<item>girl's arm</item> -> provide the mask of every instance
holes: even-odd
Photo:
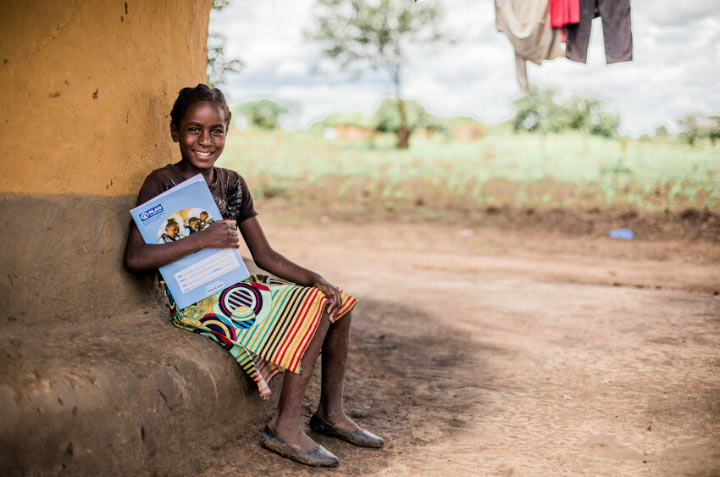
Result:
[[[261,268],[280,278],[305,286],[317,287],[331,302],[327,310],[331,322],[333,322],[341,305],[340,291],[317,273],[297,265],[274,250],[270,245],[256,217],[252,217],[241,222],[239,228],[256,264]]]
[[[235,220],[223,220],[215,222],[205,229],[188,237],[183,238],[174,242],[161,244],[149,244],[145,243],[136,225],[132,222],[125,252],[125,267],[133,273],[141,270],[158,268],[204,248],[236,248],[240,245]]]

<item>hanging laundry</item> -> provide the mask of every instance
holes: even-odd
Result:
[[[579,0],[549,0],[550,19],[551,27],[554,28],[560,28],[562,35],[562,42],[566,42],[566,35],[565,26],[569,24],[579,23],[580,19]]]
[[[550,19],[551,27],[554,28],[562,28],[569,24],[580,23],[580,13],[579,0],[549,0]]]
[[[632,60],[633,45],[631,28],[630,5],[630,0],[580,0],[580,23],[566,26],[566,56],[573,61],[586,63],[592,20],[597,17],[601,16],[606,59],[607,64]]]
[[[496,27],[506,35],[514,48],[517,78],[521,91],[526,92],[528,87],[526,59],[540,65],[543,60],[551,59],[565,55],[562,49],[560,32],[551,28],[548,0],[495,0]]]

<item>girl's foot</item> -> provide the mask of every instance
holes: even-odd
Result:
[[[347,431],[355,431],[361,428],[350,418],[343,412],[336,414],[332,415],[323,411],[319,408],[315,411],[315,415],[325,422],[339,429]]]
[[[338,465],[339,461],[337,457],[322,446],[318,445],[311,450],[302,450],[286,442],[279,437],[271,430],[269,426],[266,426],[261,433],[260,441],[263,447],[285,457],[307,465],[327,467],[334,467]]]
[[[364,429],[360,428],[350,419],[346,416],[342,422],[347,427],[354,426],[355,430],[350,430],[339,427],[334,424],[323,419],[317,413],[312,416],[309,424],[311,429],[315,432],[344,440],[352,444],[363,447],[376,448],[380,448],[384,446],[384,442],[383,438]]]
[[[298,449],[305,451],[310,451],[319,445],[307,435],[297,424],[293,426],[284,426],[278,423],[274,417],[268,425],[268,428],[279,438],[286,443]]]

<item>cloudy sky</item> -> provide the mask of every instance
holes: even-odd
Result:
[[[560,58],[539,66],[527,63],[530,84],[554,88],[562,94],[578,93],[603,99],[609,109],[622,113],[622,132],[635,135],[653,131],[661,123],[673,128],[675,120],[689,113],[720,114],[720,0],[636,0],[631,3],[635,60],[606,66],[600,19],[594,21],[587,65]],[[313,0],[233,0],[230,6],[211,15],[210,30],[227,35],[226,54],[242,59],[246,65],[242,73],[230,76],[223,88],[232,101],[266,97],[297,104],[299,112],[285,122],[289,128],[304,127],[332,112],[359,111],[370,115],[382,99],[393,92],[388,78],[380,72],[369,71],[354,82],[322,58],[320,45],[304,39],[303,32],[314,28]],[[443,116],[468,115],[482,121],[493,122],[507,120],[512,114],[512,100],[520,94],[515,78],[513,50],[505,36],[495,29],[493,0],[444,0],[444,26],[457,39],[456,44],[441,50],[431,57],[424,55],[411,59],[405,73],[405,97],[419,100],[432,113]],[[319,67],[323,74],[314,73]]]

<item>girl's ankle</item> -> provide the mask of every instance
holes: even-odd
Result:
[[[326,421],[331,422],[338,420],[346,419],[346,416],[343,409],[339,409],[329,410],[324,408],[318,407],[315,413],[317,416]]]

